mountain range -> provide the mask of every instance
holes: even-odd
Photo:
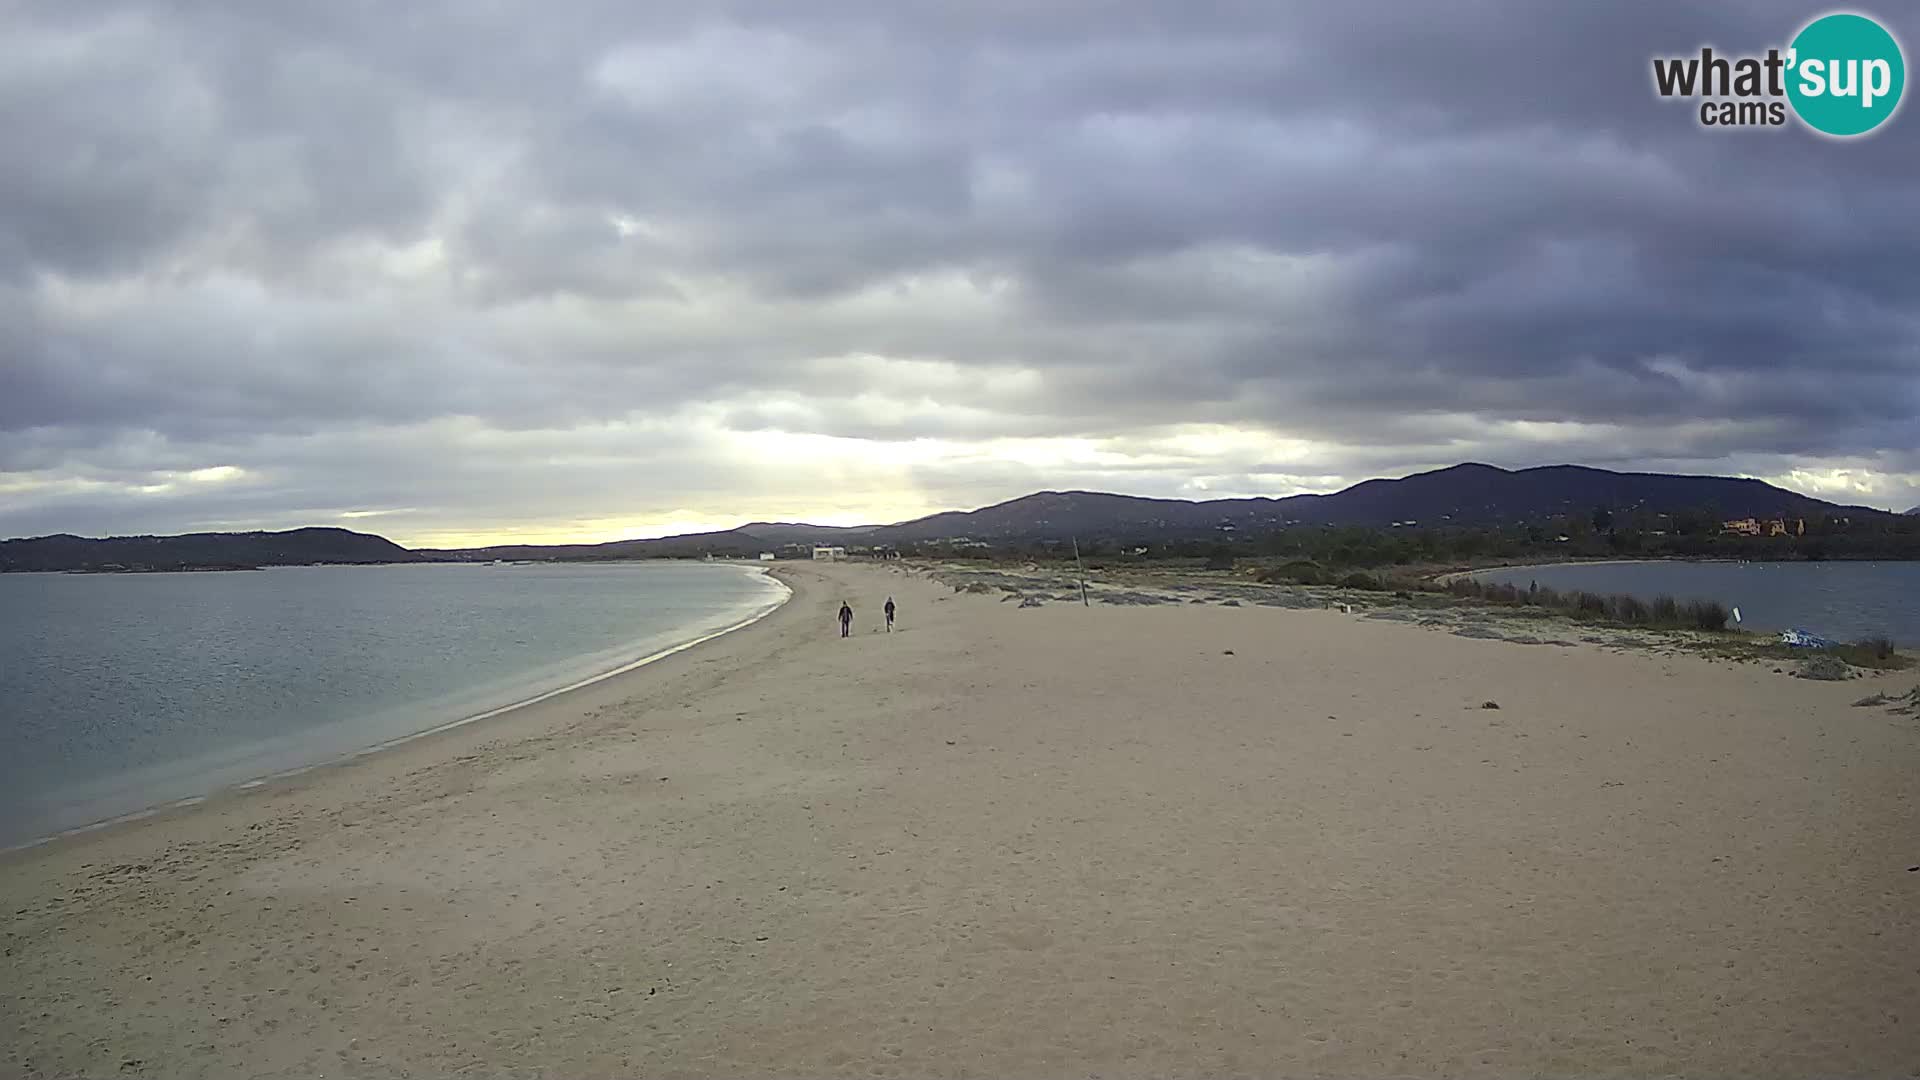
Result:
[[[972,511],[953,511],[888,525],[837,527],[792,523],[755,523],[724,531],[586,545],[507,545],[465,549],[407,549],[377,536],[333,528],[90,539],[67,535],[0,541],[0,571],[172,569],[323,563],[680,557],[750,555],[790,544],[895,545],[961,539],[993,544],[1074,538],[1148,542],[1303,526],[1483,526],[1544,521],[1563,514],[1585,515],[1595,508],[1668,514],[1702,510],[1722,517],[1887,516],[1871,508],[1836,505],[1752,479],[1617,472],[1568,464],[1515,470],[1470,463],[1401,478],[1368,480],[1332,494],[1191,501],[1079,491],[1044,491]]]

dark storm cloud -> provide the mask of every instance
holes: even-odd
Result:
[[[1792,3],[1601,5],[947,4],[882,4],[292,4],[24,4],[0,21],[0,530],[154,528],[368,506],[431,508],[432,527],[585,515],[608,501],[600,472],[680,478],[611,501],[662,510],[760,489],[725,433],[818,435],[955,448],[886,481],[935,506],[1082,481],[1162,494],[1348,479],[1471,458],[1520,465],[1556,460],[1784,476],[1844,472],[1900,506],[1920,500],[1920,261],[1912,115],[1878,137],[1838,144],[1799,131],[1702,131],[1689,105],[1654,99],[1650,56],[1779,45],[1815,11]],[[1244,449],[1188,459],[1138,449],[1185,424],[1269,434],[1297,458]],[[1051,438],[1125,448],[1092,465],[974,455],[993,440]],[[792,512],[834,505],[839,475],[794,493]],[[247,479],[167,479],[222,465]]]

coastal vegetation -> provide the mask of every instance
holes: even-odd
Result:
[[[1273,567],[1256,569],[1253,576],[1261,582],[1309,585],[1332,584],[1353,590],[1407,594],[1414,592],[1442,592],[1459,599],[1508,606],[1530,607],[1561,613],[1578,619],[1654,629],[1725,630],[1732,613],[1724,604],[1704,600],[1677,600],[1669,595],[1647,600],[1624,594],[1602,594],[1581,590],[1558,590],[1533,584],[1528,589],[1509,584],[1488,583],[1465,577],[1452,577],[1443,583],[1435,579],[1406,575],[1377,575],[1359,571],[1337,574],[1309,560],[1295,560]]]
[[[1733,532],[1711,511],[1645,515],[1595,508],[1587,512],[1501,526],[1296,526],[1259,531],[1238,530],[1201,537],[1155,540],[1122,531],[1078,537],[1084,556],[1112,561],[1223,560],[1307,561],[1335,570],[1401,567],[1457,567],[1606,558],[1788,561],[1920,559],[1920,516],[1840,515],[1794,518],[1781,535],[1755,535]],[[901,554],[985,559],[1051,554],[1066,542],[1042,539],[971,548],[939,543],[903,544]]]

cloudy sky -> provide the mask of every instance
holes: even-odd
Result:
[[[1795,3],[1058,3],[1002,2],[601,3],[28,0],[0,7],[0,537],[347,524],[416,544],[616,538],[759,520],[887,521],[1064,486],[1183,497],[1297,493],[1466,460],[1748,474],[1824,496],[1902,510],[1920,501],[1920,120],[1909,107],[1878,135],[1842,143],[1793,128],[1705,132],[1691,106],[1653,98],[1651,55],[1780,46],[1818,9]]]

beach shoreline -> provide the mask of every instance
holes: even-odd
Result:
[[[793,597],[759,622],[638,669],[515,711],[241,794],[0,856],[14,990],[0,999],[5,1071],[27,1077],[409,1075],[889,1076],[1887,1073],[1912,1066],[1920,977],[1897,944],[1920,936],[1910,776],[1920,761],[1920,720],[1859,697],[1906,691],[1911,674],[1827,685],[1703,659],[1591,646],[1545,649],[1329,611],[1240,605],[1201,586],[1182,604],[1009,603],[894,564],[781,567]],[[832,622],[843,598],[857,612],[850,640]],[[902,607],[896,633],[877,618],[889,596]]]
[[[530,707],[640,669],[665,658],[745,628],[775,613],[793,598],[793,588],[769,567],[739,567],[778,583],[784,594],[763,609],[730,625],[671,644],[615,666],[574,678],[561,686],[529,692],[524,697],[447,720],[413,732],[376,741],[292,767],[275,769],[216,784],[186,796],[161,799],[150,804],[16,842],[0,844],[0,856],[175,811],[195,807],[213,799],[251,792],[317,770],[336,766]]]

